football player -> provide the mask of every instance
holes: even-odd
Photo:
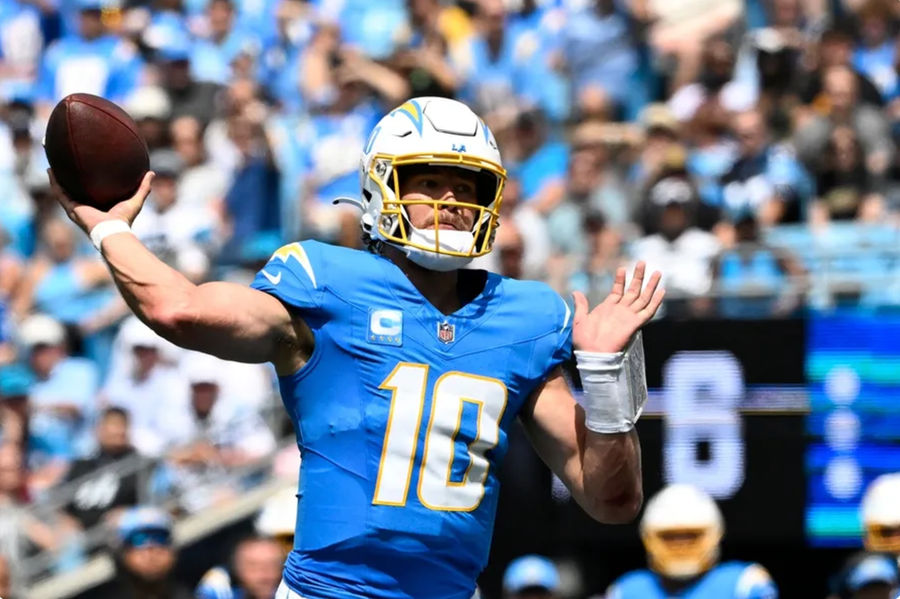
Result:
[[[900,472],[878,476],[867,489],[862,502],[862,517],[864,528],[864,543],[867,550],[874,552],[886,552],[896,555],[900,564]]]
[[[778,595],[777,588],[766,570],[758,564],[739,562],[718,563],[720,542],[725,531],[720,511],[711,497],[701,490],[689,485],[675,484],[665,488],[649,501],[640,525],[642,540],[648,556],[649,569],[627,573],[614,583],[607,592],[607,599],[775,599]]]
[[[153,178],[149,172],[136,195],[105,212],[72,201],[55,188],[68,215],[90,235],[132,310],[162,336],[181,346],[237,361],[274,363],[283,400],[294,424],[302,457],[295,542],[285,566],[279,598],[469,599],[487,559],[498,496],[497,470],[507,448],[507,432],[517,418],[524,424],[538,452],[592,517],[603,522],[630,522],[642,503],[639,442],[634,427],[647,397],[639,329],[655,314],[664,296],[655,272],[644,285],[644,265],[638,265],[627,288],[624,268],[618,271],[610,296],[591,310],[584,295],[576,294],[574,311],[544,283],[508,279],[483,271],[462,269],[470,260],[491,250],[505,175],[496,141],[481,119],[462,103],[438,97],[411,99],[382,118],[368,137],[360,163],[361,197],[352,201],[362,209],[361,225],[368,252],[307,241],[279,248],[249,287],[222,281],[196,285],[155,258],[129,231]],[[576,404],[560,368],[574,348],[584,388],[583,404]]]

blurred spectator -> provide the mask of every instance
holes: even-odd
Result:
[[[896,561],[883,554],[859,552],[853,555],[845,561],[844,565],[832,584],[832,594],[828,599],[895,599],[895,594],[900,586],[900,574]]]
[[[134,222],[132,227],[135,234],[157,257],[184,274],[193,282],[202,282],[206,277],[210,264],[208,252],[212,250],[212,242],[214,238],[215,220],[210,207],[192,203],[182,203],[178,195],[178,186],[184,165],[179,155],[172,150],[159,150],[151,153],[150,168],[157,174],[152,183],[152,191],[143,209]]]
[[[38,8],[27,2],[5,2],[4,9],[0,15],[0,97],[6,99],[30,87],[36,78],[41,58],[44,42],[40,24],[41,15]]]
[[[516,15],[509,14],[507,5],[501,0],[482,0],[474,3],[474,33],[451,47],[452,62],[461,81],[458,98],[468,103],[481,115],[498,139],[504,139],[508,128],[512,126],[519,111],[525,108],[541,110],[552,122],[560,122],[570,116],[569,83],[558,71],[561,62],[559,48],[563,18],[541,19],[541,11],[533,7],[533,1],[520,4],[522,11]],[[549,26],[546,21],[556,21]],[[501,141],[501,147],[509,146]]]
[[[667,64],[669,73],[668,89],[673,91],[698,78],[703,53],[708,41],[729,31],[739,20],[743,12],[743,3],[736,0],[709,0],[695,1],[688,5],[662,0],[652,0],[645,3],[651,25],[647,35],[648,40],[656,55]]]
[[[273,539],[263,536],[254,535],[243,539],[236,544],[231,561],[231,568],[217,567],[207,572],[201,580],[195,592],[196,599],[272,599],[281,581],[281,573],[285,556],[279,544]]]
[[[228,137],[238,150],[239,160],[231,185],[224,199],[225,217],[225,227],[228,232],[228,240],[223,251],[223,259],[232,262],[239,258],[247,245],[264,235],[280,235],[279,173],[272,159],[271,152],[260,121],[239,116],[228,120]]]
[[[513,560],[506,568],[503,578],[503,599],[555,599],[559,597],[557,591],[560,585],[560,578],[557,568],[548,558],[538,555],[526,555]]]
[[[503,276],[522,280],[524,272],[523,259],[525,251],[525,245],[523,237],[513,221],[498,230],[494,243],[492,251],[496,251],[498,255],[498,272]]]
[[[900,472],[879,476],[870,484],[865,493],[861,506],[861,513],[864,530],[864,542],[867,550],[878,552],[889,552],[900,558]]]
[[[107,33],[102,17],[103,3],[99,0],[79,0],[75,3],[80,10],[79,17],[78,33],[66,36],[50,44],[44,55],[36,93],[43,106],[42,111],[47,115],[54,104],[67,95],[76,92],[90,93],[121,101],[130,93],[140,78],[144,65],[135,48],[129,43]]]
[[[584,213],[581,224],[582,230],[581,234],[586,241],[585,253],[572,255],[565,266],[560,265],[553,269],[553,274],[550,278],[550,284],[563,293],[573,290],[579,290],[587,296],[590,302],[596,303],[605,298],[611,288],[617,268],[625,263],[622,244],[622,235],[618,229],[608,225],[602,212],[592,211]],[[556,282],[557,277],[564,277],[568,280]]]
[[[879,107],[884,104],[880,91],[867,76],[854,68],[852,64],[854,39],[848,32],[842,29],[835,28],[826,31],[821,35],[812,69],[806,73],[800,73],[800,98],[803,103],[812,105],[824,110],[828,110],[828,99],[823,94],[825,72],[834,67],[846,67],[851,69],[853,77],[856,81],[859,102]]]
[[[39,415],[37,426],[32,423],[32,405],[29,395],[34,379],[30,371],[21,365],[16,364],[0,368],[0,442],[14,444],[24,453],[28,472],[27,485],[32,492],[39,493],[50,487],[62,476],[71,457],[70,447],[59,439],[53,430],[47,431],[42,425]]]
[[[98,599],[187,599],[193,596],[190,591],[175,580],[173,574],[177,555],[173,544],[171,518],[159,508],[144,506],[129,508],[118,518],[115,559],[116,567],[116,579],[93,591]]]
[[[690,121],[700,106],[707,102],[717,102],[725,111],[738,112],[752,108],[756,101],[755,87],[745,82],[734,79],[736,55],[733,45],[724,37],[713,37],[706,42],[703,49],[700,71],[696,80],[677,89],[668,101],[668,105],[678,121]]]
[[[444,33],[448,27],[447,23],[458,10],[441,4],[438,0],[409,0],[407,4],[408,12],[408,23],[402,34],[403,40],[388,61],[389,66],[405,77],[408,83],[410,96],[432,96],[453,97],[459,84],[456,73],[449,59],[449,45]]]
[[[407,83],[401,76],[386,67],[376,64],[350,48],[341,45],[339,30],[333,26],[319,28],[304,57],[304,92],[314,105],[299,144],[293,147],[299,152],[295,159],[305,165],[301,195],[304,234],[349,247],[360,247],[359,215],[357,210],[331,204],[338,197],[356,198],[359,193],[359,161],[357,152],[348,152],[347,148],[364,148],[368,134],[383,114],[384,108],[396,106],[405,98]]]
[[[638,64],[638,57],[631,35],[627,18],[613,0],[591,0],[586,6],[567,15],[566,25],[562,30],[561,44],[566,68],[571,79],[573,97],[582,118],[608,118],[620,115],[632,96],[638,95],[634,79]]]
[[[30,390],[30,407],[29,430],[30,434],[41,440],[44,446],[53,448],[50,453],[54,459],[67,462],[85,453],[91,444],[90,434],[96,413],[95,394],[97,390],[99,376],[95,364],[85,358],[68,356],[65,328],[58,321],[46,315],[38,314],[29,317],[22,322],[18,330],[18,338],[34,380]]]
[[[129,437],[129,421],[127,412],[120,408],[112,407],[105,409],[99,418],[96,430],[97,451],[89,457],[77,460],[71,466],[65,477],[65,483],[78,483],[71,501],[65,507],[65,511],[76,520],[81,528],[88,529],[105,519],[113,519],[118,515],[114,512],[119,508],[136,505],[138,501],[138,476],[134,472],[123,474],[111,468],[101,469],[136,454]]]
[[[890,127],[883,114],[874,107],[858,102],[858,83],[853,71],[849,67],[835,66],[827,69],[823,74],[823,93],[827,102],[824,112],[798,125],[794,139],[800,158],[808,165],[814,164],[827,145],[831,133],[834,128],[843,125],[853,129],[863,149],[866,168],[873,176],[882,176],[891,164],[894,156],[894,147],[890,135]]]
[[[737,141],[738,156],[731,168],[720,179],[723,215],[727,222],[733,222],[743,214],[748,212],[753,213],[762,226],[788,222],[798,222],[804,217],[811,191],[811,182],[809,176],[788,147],[771,143],[763,116],[759,111],[753,110],[735,115],[732,119],[732,132]]]
[[[116,343],[126,352],[125,356],[113,361],[109,376],[100,394],[107,405],[120,407],[128,412],[132,428],[132,441],[138,452],[145,456],[154,457],[161,455],[171,437],[171,418],[187,404],[187,384],[179,371],[164,359],[163,353],[167,346],[166,342],[133,315],[125,321],[120,329]]]
[[[685,127],[687,140],[690,144],[685,163],[685,168],[696,184],[699,198],[709,216],[715,215],[717,222],[723,200],[719,181],[727,173],[738,158],[738,148],[734,140],[728,135],[730,126],[729,121],[731,116],[716,102],[707,102],[699,107],[693,118]],[[700,217],[700,227],[706,229],[711,229],[715,222],[707,222],[706,218]]]
[[[227,174],[210,162],[203,144],[202,123],[192,116],[182,116],[172,121],[170,128],[170,135],[174,149],[183,164],[183,168],[178,179],[176,192],[177,202],[181,205],[188,205],[199,211],[221,210],[221,205],[230,184]]]
[[[866,0],[856,12],[859,34],[859,42],[853,53],[853,64],[856,69],[874,83],[885,103],[889,103],[900,95],[900,78],[895,66],[897,58],[896,51],[896,38],[898,19],[897,3],[890,0]]]
[[[170,441],[174,448],[167,456],[172,465],[173,484],[182,491],[182,502],[187,511],[196,512],[233,495],[239,490],[218,481],[228,469],[237,468],[258,459],[275,450],[275,439],[256,409],[241,401],[228,401],[221,399],[222,374],[226,363],[212,356],[191,352],[184,357],[183,369],[190,388],[190,401],[188,405],[168,415],[166,421]]]
[[[0,366],[9,362],[13,359],[15,351],[11,343],[11,336],[10,331],[11,317],[10,304],[13,293],[20,281],[23,273],[23,265],[21,261],[7,246],[8,237],[0,226]]]
[[[112,287],[108,271],[104,263],[95,255],[78,253],[76,231],[71,224],[61,220],[53,219],[44,223],[41,233],[41,244],[38,252],[27,265],[24,278],[13,299],[13,311],[20,319],[34,310],[47,314],[68,325],[76,326],[87,325],[90,320],[101,315],[120,302]]]
[[[654,103],[644,107],[639,116],[639,123],[643,131],[638,155],[630,163],[628,176],[629,182],[634,189],[643,189],[666,169],[670,168],[673,164],[683,162],[685,150],[681,141],[680,124],[668,106],[662,103]]]
[[[123,106],[136,123],[138,131],[145,141],[151,152],[162,148],[166,148],[169,144],[168,131],[168,120],[171,114],[171,103],[164,89],[158,86],[141,86],[129,95]]]
[[[565,191],[561,200],[547,215],[547,225],[554,251],[565,254],[581,255],[585,254],[585,239],[581,232],[582,221],[586,213],[598,212],[603,214],[606,222],[615,227],[627,227],[632,211],[625,185],[611,164],[602,125],[598,123],[584,123],[574,131],[572,139],[573,148],[569,157]]]
[[[0,443],[8,443],[16,445],[27,452],[34,445],[40,445],[29,438],[29,426],[30,404],[28,394],[33,381],[33,377],[28,369],[18,364],[0,366]]]
[[[569,149],[565,141],[555,138],[550,130],[545,116],[540,110],[532,109],[520,113],[516,119],[514,129],[516,155],[507,168],[511,176],[521,181],[521,198],[524,204],[529,205],[540,214],[545,214],[557,205],[562,198],[569,154]]]
[[[299,92],[301,77],[300,61],[303,51],[314,34],[314,4],[303,0],[279,0],[275,10],[275,35],[265,41],[260,55],[258,79],[282,112],[289,114],[293,114],[305,107],[305,99]]]
[[[238,26],[235,17],[235,6],[232,0],[210,0],[206,6],[206,22],[208,26],[208,35],[204,38],[197,40],[193,46],[190,58],[190,66],[193,79],[199,82],[209,82],[221,85],[227,84],[235,74],[233,70],[237,63],[247,59],[254,61],[259,54],[261,44],[255,33]],[[248,76],[253,73],[244,72],[240,75]]]
[[[216,97],[221,87],[215,83],[195,80],[192,75],[190,62],[191,48],[189,40],[184,36],[176,36],[173,40],[159,47],[155,53],[161,72],[161,83],[168,95],[171,107],[171,118],[175,119],[182,116],[192,116],[204,125],[208,124],[216,113]]]
[[[503,236],[505,240],[521,246],[522,253],[519,265],[521,278],[539,280],[548,275],[548,260],[550,253],[550,242],[545,219],[530,206],[521,204],[521,185],[517,179],[508,179],[504,187],[499,212],[500,226],[497,230],[499,236]],[[481,268],[497,272],[502,271],[499,263],[501,259],[500,253],[491,251],[488,255],[477,258],[470,264],[470,268]],[[515,232],[507,237],[503,230],[507,226]],[[494,248],[498,248],[496,240]]]
[[[26,481],[27,474],[22,451],[18,446],[4,442],[0,447],[0,554],[6,558],[13,573],[24,573],[22,563],[24,559],[40,550],[55,552],[64,547],[71,539],[71,533],[60,526],[51,518],[39,519],[26,509],[30,499]]]
[[[630,257],[635,261],[645,261],[649,272],[657,270],[663,273],[663,283],[667,290],[667,309],[671,309],[676,301],[702,296],[710,291],[712,284],[712,261],[719,250],[719,244],[713,235],[694,226],[697,202],[693,188],[685,177],[680,175],[671,175],[661,179],[649,189],[650,212],[658,232],[636,240],[630,250]]]
[[[855,132],[851,127],[840,126],[833,129],[820,162],[816,180],[817,200],[811,208],[817,212],[813,221],[830,220],[844,220],[877,221],[883,216],[884,202],[875,179],[866,168],[864,152]]]
[[[744,599],[774,599],[778,597],[778,590],[767,571],[759,564],[734,561],[719,563],[720,543],[724,533],[724,524],[721,513],[712,498],[698,488],[682,484],[674,484],[666,487],[648,501],[640,525],[641,538],[647,553],[649,569],[630,572],[616,580],[607,591],[606,599],[661,599],[673,596],[687,596]]]
[[[805,282],[805,270],[798,260],[785,250],[771,247],[761,239],[758,222],[752,214],[747,214],[735,223],[735,244],[721,252],[714,260],[713,273],[716,291],[721,296],[718,302],[718,316],[728,318],[763,318],[791,314],[802,305]]]

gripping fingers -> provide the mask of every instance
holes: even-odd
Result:
[[[143,178],[140,186],[136,193],[130,198],[126,202],[136,214],[140,210],[145,200],[151,191],[151,183],[156,174],[152,171],[148,171]]]

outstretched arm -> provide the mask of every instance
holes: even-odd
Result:
[[[586,412],[576,403],[559,368],[537,391],[521,414],[522,422],[537,452],[548,466],[567,486],[573,497],[586,513],[598,521],[606,523],[626,523],[633,519],[642,505],[642,492],[640,446],[636,431],[616,434],[598,434],[587,430],[584,424]]]
[[[225,359],[247,362],[273,362],[280,374],[287,374],[299,368],[308,352],[303,350],[312,338],[309,328],[277,299],[263,292],[232,283],[218,282],[195,285],[180,273],[155,257],[134,235],[123,233],[106,236],[102,242],[102,254],[123,297],[133,312],[159,334],[179,346],[212,354]],[[116,220],[131,224],[139,212],[149,192],[153,173],[147,174],[135,196],[117,204],[107,212],[75,202],[66,196],[50,173],[53,186],[61,203],[70,219],[89,234],[100,223]]]
[[[625,291],[625,268],[618,269],[612,293],[590,312],[584,294],[575,294],[576,309],[573,324],[573,339],[586,392],[585,408],[577,404],[559,368],[535,392],[522,412],[522,421],[539,455],[567,486],[576,500],[589,515],[604,523],[626,523],[636,516],[642,504],[642,489],[639,440],[634,426],[635,414],[628,414],[631,398],[622,397],[623,390],[612,388],[619,375],[614,369],[606,382],[607,369],[599,371],[591,361],[619,356],[640,328],[654,315],[662,301],[664,292],[659,288],[660,273],[654,273],[642,291],[645,263],[638,263],[630,287]],[[600,373],[601,388],[584,380],[588,370],[593,381],[595,370]]]

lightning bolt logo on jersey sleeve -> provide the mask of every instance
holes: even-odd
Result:
[[[300,310],[313,310],[321,308],[324,283],[320,278],[326,269],[314,267],[314,262],[318,262],[319,249],[314,242],[294,242],[278,249],[272,256],[269,261],[256,275],[251,287],[273,295],[287,305]]]

